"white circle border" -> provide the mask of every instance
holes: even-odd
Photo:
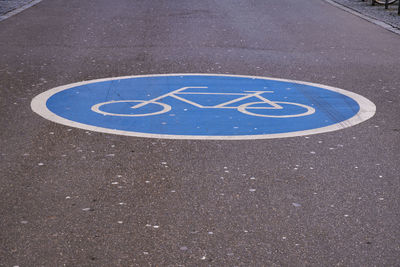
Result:
[[[41,93],[32,99],[31,104],[32,110],[44,118],[53,122],[73,127],[92,131],[119,135],[139,137],[167,139],[194,140],[241,140],[268,139],[292,137],[310,135],[334,131],[339,130],[353,126],[369,119],[374,116],[376,109],[375,104],[366,98],[358,94],[342,89],[315,83],[294,80],[255,76],[225,74],[191,73],[182,73],[174,74],[160,74],[138,75],[105,78],[78,82],[53,88]],[[182,135],[156,134],[118,130],[94,126],[73,121],[67,119],[57,115],[49,110],[46,104],[48,99],[55,94],[70,88],[88,84],[114,80],[148,77],[159,77],[162,76],[214,76],[237,77],[255,79],[269,80],[287,82],[317,87],[332,91],[348,96],[357,102],[360,107],[359,112],[352,117],[344,121],[324,127],[300,131],[282,133],[255,135],[242,135],[220,136],[194,135]]]

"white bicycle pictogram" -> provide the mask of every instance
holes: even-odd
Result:
[[[183,92],[188,89],[205,89],[209,87],[183,87],[150,100],[115,100],[99,103],[92,106],[91,110],[103,115],[127,117],[139,117],[157,115],[168,112],[173,108],[169,105],[158,101],[168,97],[172,97],[201,109],[235,109],[240,112],[252,116],[278,118],[285,118],[306,116],[315,113],[315,109],[312,107],[298,103],[278,101],[272,101],[261,95],[265,93],[273,93],[273,91],[245,91],[242,93],[222,93],[200,92]],[[216,96],[220,95],[239,96],[232,100],[212,106],[205,106],[183,97],[186,95],[214,95]],[[115,103],[137,103],[132,106],[128,105],[130,111],[135,110],[136,114],[126,114],[107,112],[101,109],[103,107],[107,105],[117,104]],[[260,113],[255,113],[260,110],[281,110],[285,108],[281,106],[291,105],[303,108],[301,113],[278,115],[272,115]],[[155,104],[161,106],[161,110],[147,113],[141,113],[140,109],[151,104]],[[251,102],[235,106],[231,105],[253,97],[254,97],[261,101]],[[259,106],[262,104],[267,104],[267,106]]]

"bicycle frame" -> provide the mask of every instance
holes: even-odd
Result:
[[[245,91],[242,93],[220,93],[198,92],[186,92],[184,91],[191,88],[198,89],[204,89],[209,87],[184,87],[149,100],[120,100],[116,101],[114,100],[96,104],[91,107],[92,111],[99,113],[103,115],[129,117],[140,117],[163,114],[171,110],[172,107],[166,103],[156,102],[165,98],[170,97],[201,109],[235,109],[240,112],[247,115],[261,117],[280,118],[299,117],[314,114],[315,109],[306,105],[298,103],[278,101],[272,101],[262,96],[265,93],[273,93],[273,91]],[[128,108],[133,109],[138,109],[150,104],[155,104],[161,106],[162,109],[154,112],[133,114],[125,113],[117,113],[102,111],[100,108],[105,105],[119,103],[138,103]],[[224,95],[237,96],[237,98],[212,106],[206,106],[187,99],[184,96],[186,95],[212,95],[216,96],[218,95],[222,96]],[[306,111],[292,114],[267,114],[256,112],[262,110],[280,110],[284,109],[280,104],[301,107]],[[260,101],[244,103],[245,104],[239,104],[235,106],[228,106],[253,97],[259,99]],[[269,106],[256,106],[260,104],[266,104]]]
[[[270,105],[272,107],[263,107],[263,109],[282,109],[282,107],[276,103],[260,95],[266,93],[273,93],[273,91],[243,91],[249,93],[220,93],[198,92],[183,92],[183,91],[191,88],[200,89],[204,89],[209,87],[184,87],[168,93],[160,96],[153,99],[142,102],[131,107],[133,109],[142,107],[146,105],[150,104],[167,97],[172,97],[176,99],[200,108],[213,108],[232,109],[236,109],[239,107],[229,106],[227,105],[233,104],[252,97],[255,97],[261,100],[265,103]],[[211,106],[205,106],[192,101],[178,95],[232,95],[243,96],[217,105]]]

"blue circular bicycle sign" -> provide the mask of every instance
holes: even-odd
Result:
[[[212,74],[163,74],[112,78],[75,83],[51,89],[35,97],[31,104],[33,110],[46,119],[62,124],[94,131],[131,136],[178,139],[204,139],[227,140],[279,138],[314,134],[338,130],[355,125],[372,117],[375,112],[375,105],[363,96],[345,90],[307,82],[261,77]]]

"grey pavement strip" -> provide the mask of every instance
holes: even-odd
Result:
[[[323,0],[339,8],[359,17],[368,21],[384,28],[394,33],[400,34],[400,16],[397,15],[397,12],[395,14],[384,9],[384,7],[379,5],[375,6],[369,6],[366,2],[362,2],[347,0]],[[397,10],[397,4],[395,9]]]
[[[43,0],[13,0],[9,1],[5,0],[0,0],[0,21],[4,20],[12,16],[21,12],[26,9],[35,5],[42,1]]]

